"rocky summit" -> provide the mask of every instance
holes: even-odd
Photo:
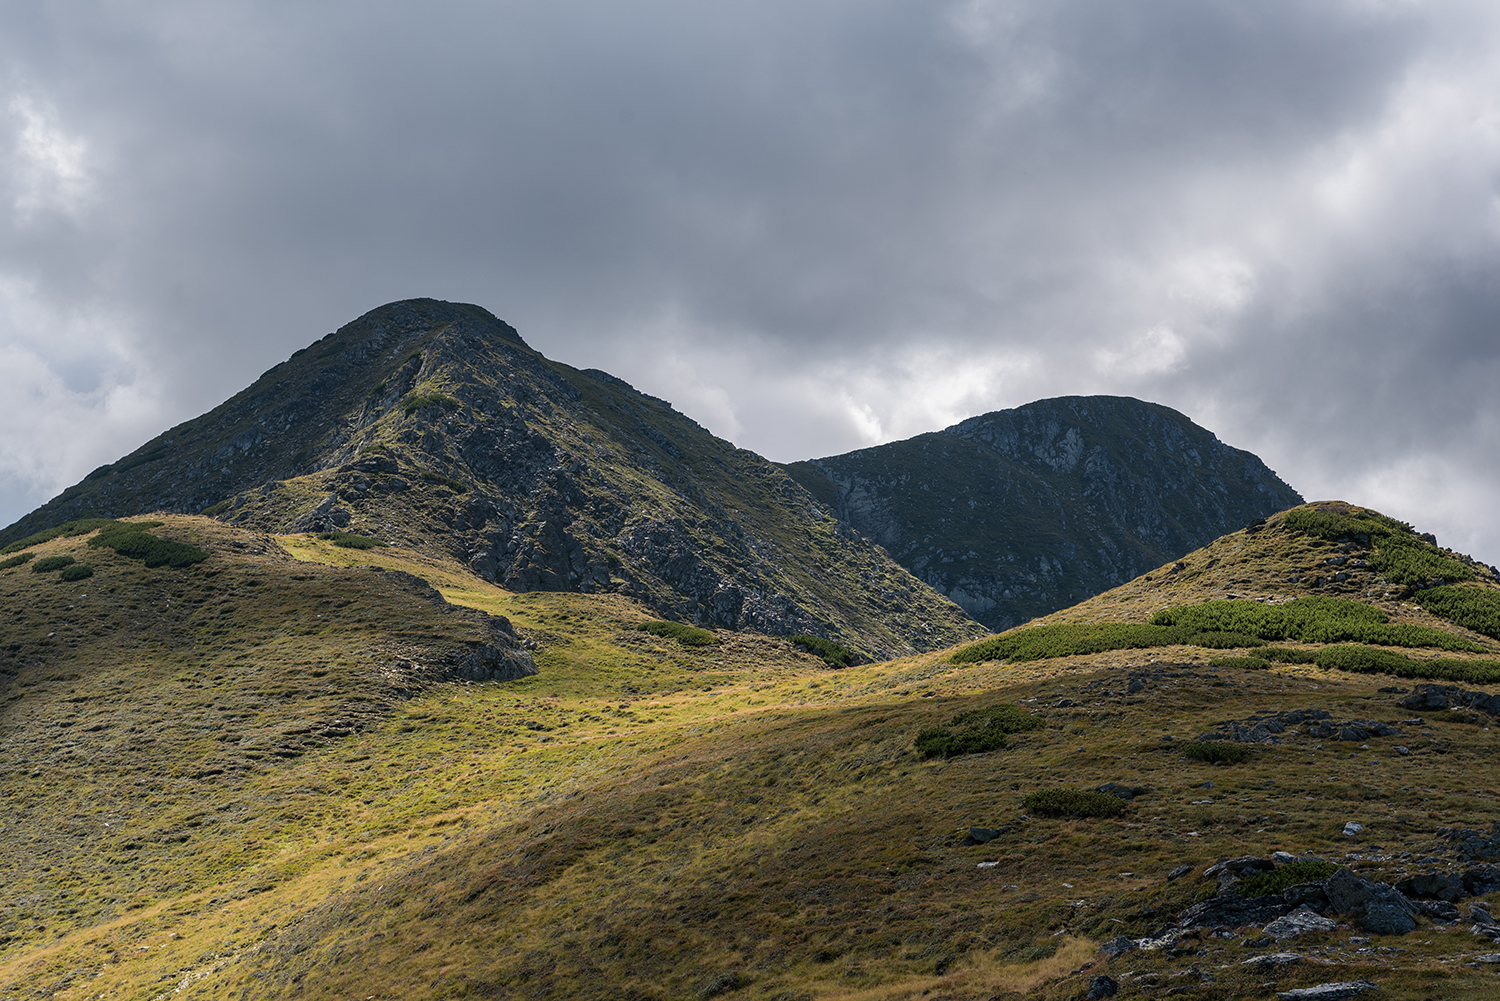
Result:
[[[1005,629],[1096,595],[1262,517],[1301,503],[1303,499],[1253,454],[1227,445],[1173,409],[1124,397],[1060,397],[971,418],[946,429],[897,442],[787,466],[789,474],[849,525],[883,545],[901,564],[993,630]]]
[[[978,633],[966,615],[824,509],[777,465],[714,436],[666,403],[598,370],[580,371],[542,357],[514,329],[478,306],[419,299],[379,307],[304,349],[208,414],[171,429],[115,463],[100,468],[0,534],[0,544],[81,516],[117,517],[155,511],[211,515],[241,527],[273,532],[346,531],[461,561],[483,578],[515,591],[613,592],[636,598],[665,616],[707,625],[824,637],[864,653],[890,656],[946,646]]]

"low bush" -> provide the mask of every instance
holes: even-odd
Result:
[[[1245,746],[1224,741],[1186,742],[1180,749],[1183,756],[1210,764],[1228,764],[1241,763],[1253,757],[1254,753],[1251,749]]]
[[[148,568],[166,567],[184,568],[209,559],[208,553],[194,546],[158,538],[146,529],[160,526],[161,522],[111,522],[87,542],[88,546],[95,548],[108,548],[127,558],[143,561]]]
[[[36,561],[32,566],[32,572],[43,573],[61,569],[75,563],[75,558],[67,555],[46,557]]]
[[[331,541],[335,546],[360,550],[366,550],[389,546],[385,542],[358,534],[340,531],[319,532],[318,538],[327,541]]]
[[[437,391],[424,391],[410,394],[402,400],[401,405],[403,412],[408,416],[417,410],[429,407],[436,406],[451,411],[455,411],[461,408],[461,402],[449,394]]]
[[[1207,666],[1214,668],[1226,668],[1246,670],[1262,670],[1267,668],[1268,662],[1264,659],[1252,656],[1235,656],[1210,659]]]
[[[1493,684],[1500,681],[1500,661],[1439,658],[1428,660],[1414,660],[1387,649],[1354,645],[1337,645],[1324,648],[1317,653],[1316,662],[1319,667],[1353,673],[1386,674],[1402,678],[1452,681],[1476,684]]]
[[[927,759],[938,757],[947,758],[966,754],[981,753],[1004,748],[1006,744],[1006,734],[1000,729],[970,730],[958,732],[942,727],[934,727],[921,730],[915,739],[914,745],[920,756]]]
[[[1035,729],[1043,725],[1044,720],[1011,703],[997,703],[961,713],[951,719],[948,726],[927,728],[919,732],[914,743],[919,755],[924,758],[941,757],[945,758],[1000,749],[1006,745],[1006,735]]]
[[[1316,663],[1317,651],[1296,649],[1283,647],[1268,646],[1257,649],[1251,656],[1272,662],[1306,664]]]
[[[82,535],[95,530],[118,524],[114,519],[96,518],[87,518],[74,520],[33,534],[0,548],[0,555],[12,553],[61,537]]]
[[[28,552],[0,561],[0,569],[10,569],[25,564],[34,558],[35,554]]]
[[[76,563],[63,569],[59,576],[61,581],[70,582],[91,578],[95,572],[93,568],[86,564]]]
[[[199,512],[200,516],[207,517],[214,517],[229,509],[232,502],[228,498],[215,503],[205,508]]]
[[[1187,644],[1213,649],[1228,649],[1257,647],[1265,645],[1265,640],[1239,632],[1217,631],[1207,631],[1191,634],[1183,642]]]
[[[1232,888],[1236,894],[1246,897],[1280,894],[1291,886],[1326,879],[1339,870],[1340,866],[1323,860],[1301,859],[1241,880]]]
[[[1483,648],[1466,639],[1429,627],[1390,624],[1388,615],[1373,606],[1349,599],[1315,596],[1274,605],[1243,599],[1216,600],[1158,611],[1150,621],[1155,626],[1190,628],[1205,637],[1218,633],[1241,634],[1261,640],[1289,640],[1320,643],[1357,642],[1389,646],[1423,647],[1479,652]],[[1187,642],[1208,646],[1193,636]],[[1255,643],[1229,644],[1247,647]]]
[[[854,652],[838,644],[823,638],[805,634],[796,634],[789,637],[789,641],[806,652],[820,657],[831,667],[842,668],[851,666],[855,661]]]
[[[1448,585],[1427,590],[1420,595],[1419,603],[1425,610],[1460,626],[1493,638],[1500,639],[1500,590],[1472,586],[1464,587]]]
[[[958,664],[1005,659],[1024,661],[1103,652],[1109,650],[1146,648],[1183,642],[1195,630],[1168,628],[1156,625],[1126,624],[1051,624],[1024,629],[979,641],[957,650],[951,659]]]
[[[1126,801],[1110,794],[1065,788],[1041,791],[1029,794],[1023,798],[1022,805],[1027,812],[1047,817],[1064,818],[1114,817],[1122,814],[1127,808]]]
[[[439,472],[428,469],[422,469],[419,474],[422,480],[446,487],[459,494],[466,493],[469,489],[468,484]]]
[[[1329,541],[1349,540],[1372,547],[1371,568],[1391,582],[1411,586],[1422,586],[1436,579],[1452,582],[1473,579],[1473,571],[1462,563],[1447,556],[1435,545],[1423,539],[1407,524],[1366,509],[1349,506],[1341,509],[1331,507],[1293,509],[1283,517],[1283,527],[1295,532]]]
[[[694,647],[713,645],[719,642],[718,637],[708,630],[680,623],[663,620],[658,620],[640,624],[637,629],[660,637],[674,639],[683,646]]]

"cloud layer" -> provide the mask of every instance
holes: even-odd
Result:
[[[207,409],[307,342],[382,302],[421,294],[485,304],[553,358],[612,371],[742,445],[783,460],[842,452],[1054,394],[1119,393],[1164,402],[1261,457],[1308,497],[1344,497],[1410,520],[1490,562],[1500,562],[1500,528],[1489,515],[1500,487],[1500,202],[1500,33],[1490,4],[1459,3],[1148,0],[1140,3],[848,0],[597,3],[89,3],[64,1],[0,15],[0,393],[0,523],[167,426]]]

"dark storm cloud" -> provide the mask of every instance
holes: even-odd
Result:
[[[511,321],[540,349],[575,364],[604,367],[677,404],[718,432],[782,460],[839,451],[1051,394],[1118,391],[1176,405],[1233,443],[1256,450],[1302,491],[1382,505],[1500,560],[1500,535],[1482,514],[1500,479],[1481,456],[1495,454],[1495,176],[1498,171],[1495,27],[1483,5],[1356,2],[1157,3],[673,2],[636,3],[48,4],[0,15],[6,89],[0,228],[0,377],[8,394],[37,401],[0,419],[0,522],[167,425],[210,407],[296,348],[383,301],[418,294],[480,302]]]

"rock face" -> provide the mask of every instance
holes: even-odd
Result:
[[[1302,498],[1251,453],[1229,447],[1173,409],[1128,398],[1099,396],[1050,399],[970,419],[941,431],[842,455],[791,464],[786,470],[837,516],[885,547],[898,561],[993,630],[1001,630],[1070,605],[1132,579],[1268,514],[1302,503]]]
[[[239,525],[274,532],[345,530],[464,561],[482,576],[516,590],[615,592],[635,597],[665,616],[713,626],[824,636],[871,655],[892,656],[959,643],[982,632],[957,608],[825,510],[780,468],[711,434],[670,406],[601,371],[579,371],[538,355],[512,328],[479,307],[419,298],[374,310],[297,353],[212,412],[180,425],[90,476],[0,533],[0,543],[80,516],[122,516],[153,511],[207,513]],[[503,642],[462,668],[466,676],[499,677],[520,669]]]

